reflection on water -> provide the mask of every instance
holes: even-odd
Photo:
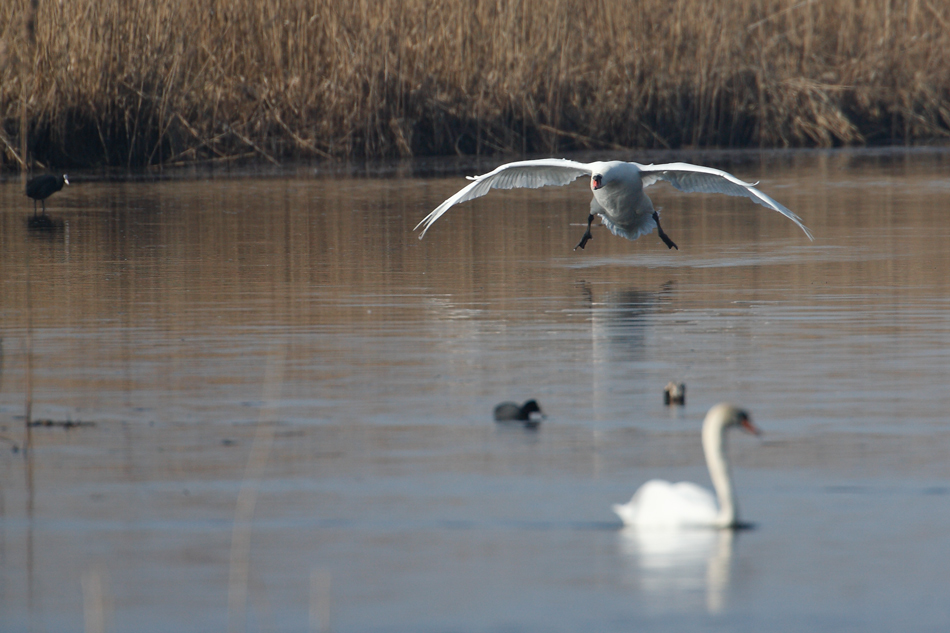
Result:
[[[710,612],[729,629],[813,629],[897,630],[913,619],[924,630],[944,630],[948,567],[933,552],[950,550],[950,505],[933,501],[950,479],[946,386],[950,380],[950,227],[946,215],[950,153],[911,151],[626,156],[654,162],[684,159],[723,168],[761,186],[801,216],[817,237],[813,244],[785,219],[731,198],[650,190],[681,250],[669,252],[654,234],[630,243],[597,231],[584,252],[572,251],[590,202],[587,186],[513,192],[460,205],[419,242],[412,229],[424,215],[459,188],[460,177],[319,176],[308,172],[197,181],[79,182],[48,209],[62,229],[30,232],[24,220],[32,210],[18,184],[0,183],[0,456],[0,609],[7,630],[71,630],[84,614],[114,630],[224,630],[228,625],[229,563],[238,554],[247,600],[233,600],[232,624],[305,631],[310,623],[339,630],[702,630]],[[649,476],[695,480],[705,472],[696,436],[705,409],[722,399],[740,403],[768,428],[767,442],[732,446],[745,512],[759,527],[735,547],[703,533],[667,538],[618,532],[609,504]],[[273,443],[234,552],[234,520],[262,406],[273,401]],[[495,403],[537,397],[549,417],[535,434],[500,432],[490,418]],[[35,428],[29,463],[11,447],[24,445],[26,402],[33,418],[96,424]],[[687,382],[691,399],[674,413],[663,406],[662,389],[671,380]],[[284,350],[278,400],[264,391],[274,349]]]
[[[679,612],[705,608],[710,614],[720,613],[726,608],[730,580],[734,538],[734,530],[721,530],[678,528],[662,529],[641,529],[627,526],[618,533],[619,551],[630,566],[629,579],[647,598],[647,607],[659,613]]]
[[[642,360],[645,352],[645,338],[649,321],[649,315],[657,309],[662,294],[668,290],[668,285],[652,293],[633,289],[608,291],[596,299],[592,291],[588,290],[591,307],[592,335],[595,362],[630,361]]]
[[[582,287],[590,307],[591,341],[592,394],[596,417],[601,417],[600,409],[603,403],[609,401],[611,391],[619,380],[633,384],[643,381],[644,373],[641,368],[647,354],[646,338],[650,331],[651,316],[659,307],[662,294],[666,291],[666,286],[652,292],[633,289],[616,289],[612,290],[594,289],[588,282]]]

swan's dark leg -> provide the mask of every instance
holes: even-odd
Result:
[[[589,214],[589,216],[586,230],[579,243],[574,248],[575,252],[579,248],[584,249],[587,242],[593,238],[590,231],[592,222],[594,218],[594,214]]]
[[[678,250],[677,246],[669,237],[663,230],[660,224],[658,213],[654,211],[653,216],[652,216],[656,224],[658,233],[661,239],[670,249],[674,248]]]

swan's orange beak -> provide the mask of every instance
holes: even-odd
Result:
[[[755,426],[749,417],[744,414],[740,419],[740,427],[745,431],[751,434],[758,436],[762,434],[761,430]]]
[[[603,187],[602,180],[602,175],[593,175],[591,179],[591,190],[597,190]]]

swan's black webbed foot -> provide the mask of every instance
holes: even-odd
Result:
[[[590,230],[594,215],[590,213],[588,220],[587,227],[585,232],[578,244],[574,248],[574,252],[579,248],[584,249],[587,242],[592,239],[592,235]]]
[[[574,248],[575,252],[578,248],[580,249],[584,249],[587,242],[592,239],[592,235],[589,228],[585,232],[578,244]]]
[[[679,250],[677,246],[663,230],[660,224],[658,213],[654,211],[653,216],[652,216],[656,224],[659,236],[664,243],[670,249],[675,249]]]

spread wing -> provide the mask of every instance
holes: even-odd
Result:
[[[810,240],[814,239],[810,231],[796,214],[764,193],[755,188],[755,183],[747,183],[724,171],[712,168],[686,163],[674,163],[655,165],[641,165],[635,163],[640,170],[643,186],[647,187],[661,180],[668,182],[677,189],[684,192],[719,193],[728,195],[745,197],[756,203],[776,211],[788,218],[804,231]]]
[[[587,164],[564,159],[549,158],[514,162],[502,165],[489,173],[474,177],[470,177],[471,183],[446,200],[430,213],[416,226],[414,230],[424,227],[418,239],[423,238],[428,228],[454,205],[486,195],[492,189],[537,188],[550,185],[562,186],[570,183],[580,176],[592,174],[592,168]]]

